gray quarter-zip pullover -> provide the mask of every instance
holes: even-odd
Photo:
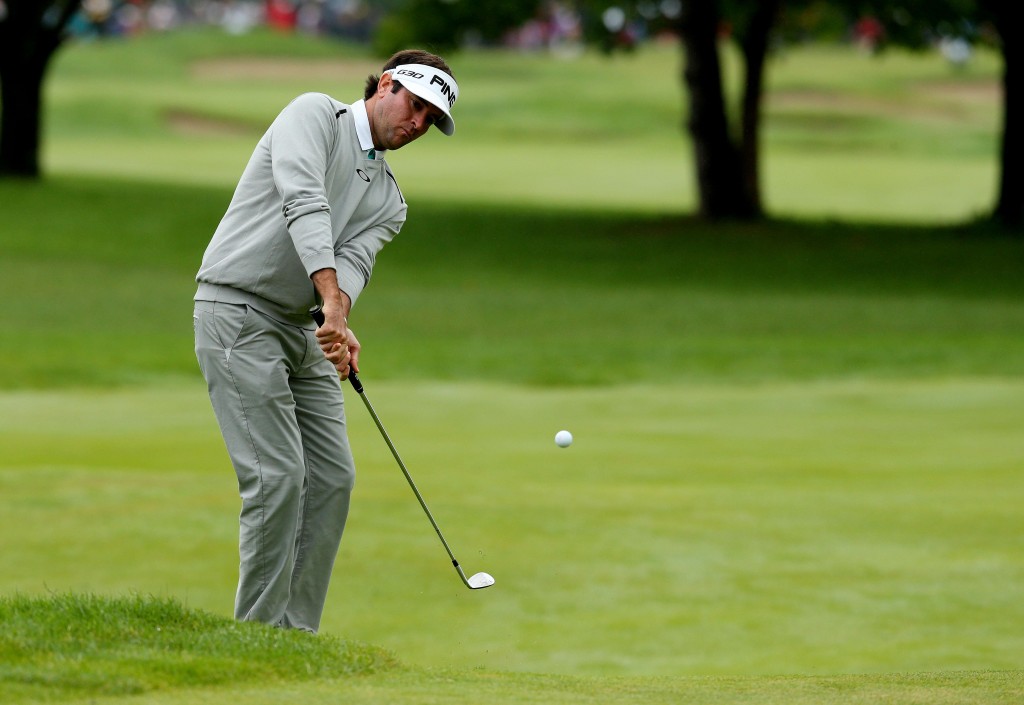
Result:
[[[315,326],[306,312],[317,298],[310,274],[324,268],[336,268],[340,287],[354,303],[370,278],[377,253],[399,232],[406,219],[407,205],[380,151],[373,150],[364,102],[345,105],[324,94],[310,93],[299,96],[280,113],[258,144],[243,173],[233,197],[205,253],[196,279],[199,284],[195,299],[248,305],[274,318],[311,328]]]

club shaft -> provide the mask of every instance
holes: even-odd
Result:
[[[458,563],[427,505],[388,434],[365,393],[357,390],[379,431],[389,448],[419,503],[452,561],[453,565],[463,574]]]
[[[449,546],[422,496],[382,423],[365,393],[363,386],[355,370],[350,370],[348,378],[354,390],[358,393],[379,431],[389,448],[414,494],[450,558],[463,583],[468,587],[473,588]],[[321,307],[317,305],[310,309],[310,314],[319,326],[324,324],[324,318]]]

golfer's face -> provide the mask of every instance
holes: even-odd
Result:
[[[396,92],[392,92],[389,87],[378,102],[374,118],[373,130],[375,146],[382,149],[398,149],[423,135],[443,114],[440,109],[417,96],[403,87]]]

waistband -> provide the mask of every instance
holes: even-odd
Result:
[[[280,322],[311,330],[317,327],[315,323],[307,312],[298,313],[281,305],[252,293],[231,287],[205,282],[200,282],[193,300],[248,305],[254,309]]]

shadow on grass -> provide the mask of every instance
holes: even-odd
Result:
[[[630,379],[654,383],[675,380],[733,381],[875,375],[1016,375],[1022,372],[1024,315],[1024,238],[981,223],[941,228],[862,223],[783,221],[710,224],[686,217],[512,207],[483,203],[413,202],[404,232],[380,254],[374,277],[352,317],[375,378],[475,379],[516,383],[594,385]],[[61,177],[38,183],[0,182],[0,199],[20,204],[5,214],[0,309],[6,324],[0,334],[0,388],[110,387],[197,375],[188,320],[199,260],[232,194],[227,189]]]

